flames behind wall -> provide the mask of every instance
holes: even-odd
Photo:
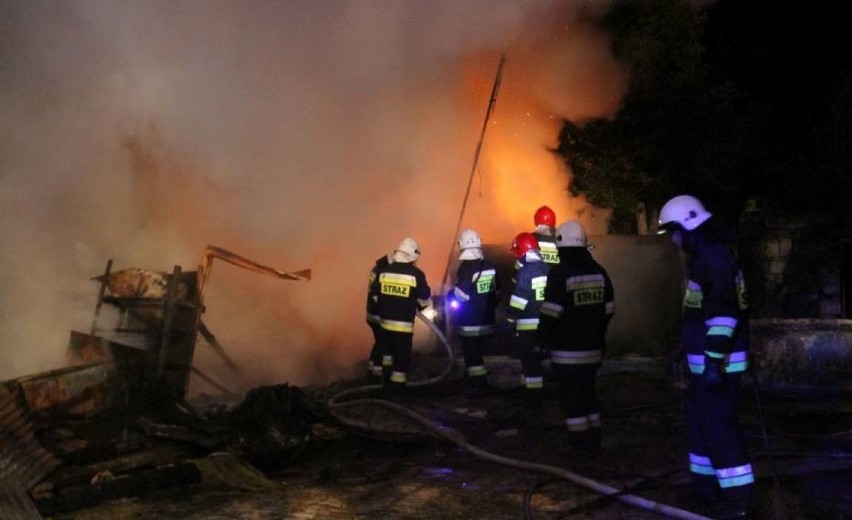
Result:
[[[625,72],[608,53],[608,38],[591,23],[607,3],[594,1],[506,1],[210,2],[1,2],[0,7],[0,114],[6,133],[0,143],[0,206],[5,209],[0,240],[2,302],[0,310],[0,379],[61,366],[70,329],[88,330],[97,287],[91,280],[111,257],[117,270],[128,266],[169,272],[175,264],[194,271],[206,244],[217,244],[280,270],[312,268],[314,280],[306,284],[283,283],[227,265],[216,265],[208,287],[206,323],[244,371],[236,381],[199,347],[198,364],[235,387],[285,381],[304,385],[350,374],[355,361],[365,356],[371,340],[362,316],[367,272],[373,261],[408,235],[417,238],[424,253],[420,264],[436,287],[445,267],[499,55],[507,54],[504,81],[472,187],[464,224],[479,229],[487,242],[508,244],[515,232],[531,228],[531,213],[541,204],[552,205],[560,220],[580,217],[594,234],[605,230],[607,214],[567,197],[568,173],[551,153],[562,117],[577,119],[614,112],[626,82]]]

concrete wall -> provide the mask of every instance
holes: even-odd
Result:
[[[762,384],[767,387],[807,387],[815,390],[852,391],[852,320],[812,319],[761,319],[751,321],[751,342],[755,367]]]
[[[607,270],[613,282],[616,301],[616,313],[612,321],[607,339],[608,345],[607,357],[618,357],[633,353],[644,356],[656,357],[670,355],[672,347],[672,338],[679,335],[681,306],[683,291],[684,268],[679,251],[666,236],[658,235],[633,236],[629,235],[607,235],[588,238],[596,247],[591,253]]]

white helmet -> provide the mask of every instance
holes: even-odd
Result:
[[[663,205],[659,215],[658,227],[662,232],[670,229],[674,226],[679,226],[685,230],[692,231],[712,216],[705,208],[703,204],[696,198],[688,195],[680,195],[671,199]]]
[[[466,229],[461,232],[458,242],[460,250],[463,250],[473,248],[481,248],[481,239],[479,235],[475,230],[471,229]]]
[[[557,247],[587,247],[586,233],[578,221],[566,221],[557,228],[555,238]]]
[[[394,252],[394,260],[404,262],[407,260],[409,262],[415,262],[419,257],[421,253],[417,242],[412,238],[409,237],[402,240]]]

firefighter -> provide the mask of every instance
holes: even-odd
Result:
[[[601,448],[601,411],[595,387],[596,374],[603,360],[607,327],[614,313],[614,290],[607,272],[590,254],[584,229],[577,221],[566,221],[558,227],[555,238],[560,260],[549,272],[540,313],[539,334],[540,341],[550,352],[551,364],[568,432],[566,451],[586,455],[595,455]]]
[[[551,265],[559,264],[559,259],[555,237],[556,215],[552,209],[545,205],[537,209],[534,215],[534,220],[535,228],[533,234],[538,242],[541,254],[544,261]]]
[[[392,362],[390,357],[384,358],[382,350],[380,334],[381,335],[380,317],[377,308],[377,303],[373,289],[373,283],[377,275],[377,272],[388,265],[393,262],[393,253],[388,253],[378,258],[370,271],[367,294],[366,309],[366,321],[371,329],[374,341],[368,359],[368,378],[376,382],[380,382],[382,378],[382,372],[384,364],[390,366]]]
[[[415,315],[417,311],[425,309],[430,303],[431,292],[424,274],[415,264],[421,254],[417,242],[412,238],[405,238],[394,251],[388,264],[377,269],[370,291],[374,299],[381,329],[381,340],[383,360],[383,383],[392,398],[402,398],[407,382],[407,372],[411,357]]]
[[[506,313],[507,320],[513,329],[513,340],[522,368],[522,385],[529,412],[535,414],[541,410],[544,381],[542,368],[543,352],[537,337],[540,307],[544,300],[544,291],[550,266],[543,261],[535,235],[523,231],[515,237],[511,249],[517,260],[513,280],[513,288]]]
[[[745,284],[731,245],[735,238],[734,233],[720,224],[697,198],[687,195],[679,195],[665,203],[659,214],[659,231],[671,233],[671,240],[687,254],[687,282],[682,315],[682,338],[688,371],[688,385],[684,413],[689,449],[689,461],[694,493],[703,501],[721,505],[720,515],[724,518],[748,518],[754,483],[753,472],[737,419],[740,375],[748,368],[747,304],[745,298]]]
[[[459,264],[453,289],[451,295],[450,309],[454,308],[453,320],[461,340],[462,352],[466,368],[466,379],[469,388],[474,394],[488,389],[487,372],[484,361],[485,342],[495,335],[495,314],[499,296],[500,284],[495,265],[483,256],[481,237],[474,229],[466,229],[461,232],[458,243],[460,249]]]

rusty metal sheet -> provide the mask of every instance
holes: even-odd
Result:
[[[20,387],[30,411],[43,410],[62,406],[66,412],[88,414],[105,409],[111,403],[108,383],[113,365],[109,360],[80,366],[64,368],[21,378],[16,381]]]
[[[92,278],[92,280],[105,283],[107,290],[106,296],[121,298],[150,299],[161,299],[166,297],[168,285],[173,275],[169,273],[138,268],[128,268]],[[179,299],[191,301],[194,299],[196,273],[188,272],[180,275],[175,297]]]
[[[67,350],[66,351],[66,366],[76,366],[105,361],[109,360],[109,349],[112,342],[104,338],[76,331],[71,331]]]

